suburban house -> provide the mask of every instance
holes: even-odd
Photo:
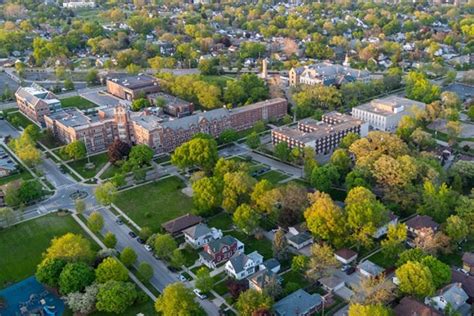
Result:
[[[442,316],[442,314],[433,308],[424,304],[413,298],[409,297],[403,297],[398,305],[393,309],[395,316],[405,316],[409,315],[420,316]]]
[[[261,270],[252,275],[248,280],[249,282],[249,288],[261,292],[265,289],[267,285],[271,283],[277,281],[275,282],[281,283],[282,279],[282,277],[281,277],[269,270],[265,269],[266,270]]]
[[[340,262],[347,265],[350,264],[356,260],[358,255],[357,252],[347,248],[343,248],[335,252],[335,258]]]
[[[463,289],[461,283],[453,283],[446,286],[439,290],[437,295],[430,297],[425,298],[425,304],[429,305],[440,311],[444,311],[449,304],[451,306],[452,310],[457,312],[463,316],[471,315],[470,311],[471,307],[467,302],[469,298],[465,291]]]
[[[204,245],[203,250],[199,254],[199,259],[201,263],[212,269],[213,269],[219,264],[227,261],[236,254],[240,254],[244,252],[244,244],[235,238],[231,236],[226,235],[220,239],[210,241],[209,243]]]
[[[299,289],[274,304],[273,308],[275,315],[280,316],[299,315],[297,316],[308,316],[313,314],[321,308],[323,302],[323,298],[318,294],[310,294],[303,290],[304,289]]]
[[[188,213],[187,214],[167,222],[163,223],[162,226],[166,232],[167,232],[173,236],[177,236],[179,235],[185,230],[202,222],[204,218]]]
[[[226,263],[225,268],[227,274],[237,280],[241,280],[255,273],[259,266],[259,265],[263,263],[263,256],[256,251],[255,251],[247,255],[242,253],[233,257]]]
[[[376,277],[383,273],[384,269],[376,264],[368,260],[366,260],[362,262],[357,266],[357,269],[362,276],[369,277]]]
[[[469,298],[467,302],[470,304],[474,303],[474,276],[468,275],[460,271],[455,270],[457,269],[452,269],[452,274],[451,282],[454,283],[461,283],[462,285],[463,290],[465,291]]]
[[[265,269],[270,271],[274,273],[278,273],[280,270],[281,266],[279,261],[273,258],[270,258],[272,259],[267,260],[260,265],[260,270],[264,270]]]
[[[467,271],[469,273],[474,273],[474,253],[469,252],[465,252],[462,257],[463,266],[463,270]]]
[[[407,229],[411,237],[415,237],[422,233],[424,229],[425,230],[428,229],[432,229],[434,232],[438,230],[440,225],[433,220],[430,216],[426,215],[417,215],[406,222]]]
[[[314,239],[311,234],[307,231],[305,227],[301,225],[296,225],[288,228],[289,232],[286,236],[288,244],[293,247],[299,250],[300,249],[304,247],[313,243]]]
[[[206,224],[200,223],[196,225],[186,229],[183,232],[186,242],[195,248],[199,248],[208,243],[212,240],[220,239],[223,235],[221,230],[213,227],[209,228]]]
[[[388,227],[391,225],[396,225],[398,222],[398,216],[396,216],[393,212],[389,212],[388,216],[388,220],[383,226],[379,227],[373,235],[373,237],[377,239],[385,235],[388,231]]]
[[[344,287],[345,285],[344,281],[336,276],[328,276],[330,277],[325,277],[321,278],[318,280],[321,285],[323,289],[330,293],[338,290]]]

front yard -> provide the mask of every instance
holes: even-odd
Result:
[[[87,158],[82,159],[70,162],[68,165],[85,178],[91,178],[95,176],[107,162],[108,158],[106,153],[101,153],[101,154],[90,156],[89,159]],[[90,169],[86,169],[86,165],[89,161],[94,164],[94,168]]]
[[[142,227],[148,226],[155,231],[160,230],[162,223],[168,221],[192,211],[192,199],[181,192],[184,185],[183,181],[177,177],[170,177],[165,179],[128,190],[123,191],[119,193],[115,204],[131,218],[135,222]]]

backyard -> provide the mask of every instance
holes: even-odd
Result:
[[[60,100],[62,108],[67,108],[74,107],[83,110],[91,108],[97,107],[97,105],[88,100],[83,98],[79,96],[74,96],[66,98]]]
[[[85,178],[90,178],[94,177],[107,162],[108,158],[106,153],[103,153],[86,158],[78,160],[69,163],[67,164]],[[87,170],[86,165],[89,161],[94,164],[94,168],[88,169]]]
[[[115,204],[140,226],[147,226],[156,231],[160,229],[162,223],[168,221],[192,211],[192,199],[181,192],[181,190],[184,186],[183,181],[177,177],[170,177],[165,179],[128,190],[121,191],[117,198]]]
[[[77,233],[82,233],[83,231],[71,216],[60,216],[56,214],[51,214],[32,220],[28,221],[0,231],[0,254],[15,254],[13,255],[0,255],[0,289],[6,286],[10,283],[14,283],[26,278],[34,274],[37,266],[40,262],[43,253],[49,245],[52,238],[56,236],[60,236],[68,232]]]

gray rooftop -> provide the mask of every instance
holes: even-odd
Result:
[[[80,111],[74,108],[69,108],[48,115],[51,119],[56,120],[66,126],[71,127],[78,127],[86,125],[92,123],[93,121],[92,119],[84,114]]]
[[[200,223],[196,225],[184,230],[183,233],[189,236],[194,239],[196,239],[202,236],[209,234],[211,231],[207,225],[202,223]]]
[[[365,260],[358,265],[359,270],[363,270],[374,276],[376,276],[384,272],[384,269],[376,264],[368,260]]]
[[[291,316],[302,315],[315,307],[322,305],[322,299],[321,295],[317,294],[310,294],[303,290],[304,289],[300,289],[282,299],[274,304],[273,308],[277,316]]]
[[[109,81],[110,80],[124,87],[131,88],[129,89],[134,89],[143,87],[151,85],[158,84],[157,80],[154,78],[150,76],[146,75],[136,75],[116,74],[112,74],[114,75],[110,75]]]
[[[363,104],[356,107],[355,108],[380,115],[387,116],[395,115],[395,109],[403,106],[405,112],[411,110],[412,107],[416,107],[420,109],[424,109],[426,105],[422,102],[416,101],[409,99],[396,96],[387,96],[389,97],[379,99],[375,99],[368,103]]]

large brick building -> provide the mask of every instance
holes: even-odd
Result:
[[[106,83],[107,87],[107,92],[121,99],[131,101],[139,97],[146,96],[146,95],[159,92],[160,88],[157,79],[150,76],[144,75],[138,75],[134,76],[128,75],[115,75],[115,76],[108,78]]]
[[[299,121],[297,128],[281,127],[272,130],[272,143],[275,145],[281,142],[286,142],[290,148],[296,147],[302,149],[306,147],[314,148],[316,154],[327,154],[337,147],[344,136],[351,132],[362,136],[366,136],[368,132],[368,125],[361,120],[352,117],[352,116],[343,114],[336,112],[331,112],[322,116],[322,121],[317,121],[310,118]]]
[[[148,144],[156,153],[169,152],[190,139],[197,133],[202,132],[217,138],[225,129],[244,130],[254,126],[257,121],[282,118],[287,112],[287,100],[282,98],[277,98],[230,110],[222,108],[204,112],[199,112],[179,118],[173,118],[157,115],[151,111],[131,112],[123,105],[98,109],[98,115],[88,116],[75,109],[70,109],[44,116],[46,125],[63,142],[68,143],[78,139],[84,141],[89,151],[94,152],[106,149],[116,138],[131,144]]]
[[[55,95],[51,92],[45,89],[40,86],[34,84],[30,87],[19,87],[15,94],[17,102],[20,112],[21,112],[32,120],[41,124],[44,124],[44,116],[55,112],[61,108],[60,102]]]

